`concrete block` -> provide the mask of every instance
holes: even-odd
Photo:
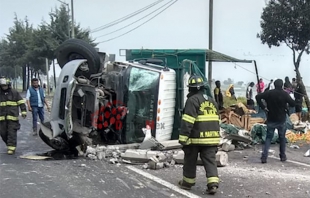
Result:
[[[228,165],[228,155],[227,153],[222,151],[218,151],[216,155],[216,160],[218,168],[219,167],[223,167],[227,165]]]
[[[149,149],[158,150],[162,150],[164,146],[155,139],[155,138],[152,137],[148,139],[143,141],[139,147],[139,149]]]
[[[218,151],[216,155],[216,158],[217,166],[220,167],[226,166],[228,163],[228,157],[227,153],[222,151]],[[178,164],[183,164],[184,162],[184,153],[183,151],[179,151],[174,155],[173,156],[173,160]],[[202,162],[199,156],[198,155],[197,163],[198,165],[202,165]]]
[[[134,149],[139,148],[140,144],[138,143],[134,143],[130,144],[124,144],[114,145],[110,145],[106,146],[106,149],[109,150],[121,150]]]
[[[157,157],[162,161],[166,159],[166,156],[162,153],[158,151],[153,151],[137,149],[129,149],[125,151],[127,152],[121,154],[121,157],[126,160],[134,161],[138,162],[145,163],[149,161],[151,157]]]
[[[169,141],[165,141],[159,142],[165,147],[160,150],[169,150],[182,148],[182,146],[179,142],[179,140],[167,140]]]
[[[235,145],[228,143],[223,143],[222,148],[223,150],[227,152],[235,150]]]

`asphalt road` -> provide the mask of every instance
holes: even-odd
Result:
[[[30,115],[25,120],[21,119],[21,129],[18,133],[18,144],[16,153],[13,157],[6,154],[6,147],[2,141],[0,145],[0,197],[29,198],[43,197],[72,198],[82,197],[88,198],[109,197],[113,198],[124,197],[142,198],[147,197],[183,197],[174,191],[164,187],[157,183],[139,175],[122,165],[118,167],[103,161],[93,161],[84,159],[70,160],[48,160],[40,161],[20,159],[19,156],[30,153],[41,153],[52,150],[42,142],[38,136],[32,136]]]
[[[42,160],[38,161],[18,158],[22,155],[31,152],[37,152],[42,153],[51,149],[38,138],[31,135],[31,117],[30,114],[25,120],[21,119],[21,129],[18,134],[18,147],[15,156],[7,156],[4,142],[0,142],[0,197],[28,198],[45,197],[73,198],[80,197],[90,198],[107,197],[113,198],[146,197],[210,197],[204,194],[206,183],[205,173],[202,167],[198,167],[197,172],[197,182],[195,187],[190,191],[182,191],[174,186],[182,176],[182,165],[177,165],[172,167],[159,170],[142,170],[141,166],[137,165],[133,167],[123,164],[119,166],[103,161],[94,161],[82,158],[74,160]],[[287,154],[289,159],[294,162],[281,163],[278,159],[270,158],[267,164],[261,164],[259,160],[260,154],[260,145],[255,148],[239,151],[233,151],[229,153],[229,165],[225,167],[219,168],[219,172],[221,181],[219,192],[214,197],[253,197],[262,198],[266,197],[295,198],[301,198],[310,197],[310,158],[302,156],[309,146],[307,146],[297,149],[288,148]],[[274,145],[275,155],[277,158],[278,154],[277,145]]]

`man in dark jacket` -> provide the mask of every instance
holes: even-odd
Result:
[[[184,156],[183,179],[179,181],[179,186],[184,189],[190,190],[195,184],[196,172],[196,166],[198,154],[200,153],[200,157],[202,161],[206,172],[207,182],[207,192],[210,194],[215,194],[219,185],[219,180],[216,159],[217,147],[220,141],[220,136],[219,131],[220,131],[218,110],[217,109],[216,104],[211,98],[204,94],[204,84],[203,79],[199,76],[192,76],[189,80],[189,92],[182,117],[181,128],[179,139],[179,143],[183,145]]]
[[[286,121],[288,112],[287,111],[287,103],[292,107],[296,106],[295,105],[295,101],[291,98],[289,94],[283,90],[283,82],[281,79],[277,79],[274,83],[275,89],[256,95],[256,100],[259,106],[266,112],[267,116],[267,134],[265,144],[262,155],[261,160],[262,164],[267,162],[268,154],[272,138],[273,138],[275,129],[279,130],[278,131],[280,143],[280,160],[285,161],[287,160],[285,152],[286,146],[286,140],[285,136],[286,132]],[[263,104],[262,99],[267,103],[267,107]]]
[[[0,81],[0,133],[3,140],[7,146],[7,152],[10,156],[15,153],[17,142],[17,132],[20,128],[19,119],[19,107],[21,110],[22,118],[26,118],[26,113],[27,115],[26,109],[25,102],[18,92],[16,90],[12,89],[9,80],[1,76]]]
[[[221,85],[220,81],[216,81],[215,84],[216,86],[214,90],[214,96],[215,100],[218,105],[219,110],[222,110],[224,108],[223,105],[223,95],[221,89]]]
[[[302,115],[301,117],[302,112],[302,108],[303,98],[305,94],[304,95],[304,91],[301,85],[301,83],[299,79],[298,81],[294,91],[295,105],[295,111],[298,117],[298,123],[299,125],[302,119]]]

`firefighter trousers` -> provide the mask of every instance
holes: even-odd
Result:
[[[196,172],[196,168],[198,155],[200,152],[200,157],[201,159],[206,172],[207,181],[207,185],[214,185],[218,186],[219,182],[217,166],[216,159],[217,147],[215,146],[185,146],[183,147],[184,155],[183,176],[183,181],[185,185],[190,186],[194,186],[195,184]]]
[[[20,128],[20,126],[19,121],[3,120],[4,121],[0,121],[0,134],[3,140],[7,146],[11,146],[16,147],[17,141],[17,132]]]

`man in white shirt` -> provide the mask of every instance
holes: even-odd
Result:
[[[247,103],[248,109],[253,109],[254,111],[254,106],[255,104],[253,98],[253,88],[255,84],[253,83],[255,82],[251,82],[247,88],[246,93]]]

